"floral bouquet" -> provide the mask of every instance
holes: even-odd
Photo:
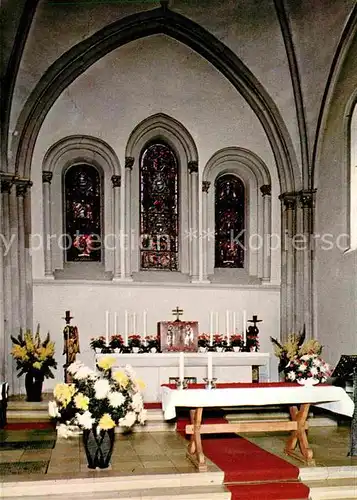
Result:
[[[145,339],[145,341],[147,348],[149,351],[154,350],[156,349],[158,352],[160,343],[159,341],[159,337],[157,336],[146,336]]]
[[[226,338],[223,335],[219,334],[214,334],[213,337],[213,345],[217,350],[217,348],[222,349],[227,347],[227,342]]]
[[[90,345],[90,347],[94,350],[98,349],[102,350],[102,349],[106,348],[106,341],[104,336],[100,336],[100,337],[91,338]]]
[[[286,379],[290,381],[295,381],[299,382],[306,379],[314,379],[316,383],[325,382],[332,372],[331,367],[316,354],[305,354],[300,357],[295,357],[291,359],[284,371],[286,376]]]
[[[112,368],[115,362],[115,357],[106,357],[99,361],[97,365],[99,372],[94,371],[78,361],[70,365],[67,370],[71,374],[73,383],[69,384],[61,383],[57,384],[54,389],[54,401],[49,401],[49,415],[58,421],[57,431],[59,436],[66,437],[71,436],[78,427],[83,430],[95,429],[96,433],[112,429],[116,426],[130,428],[137,422],[144,425],[146,418],[146,410],[144,410],[143,399],[140,391],[143,387],[143,383],[135,378],[135,374],[130,366],[126,366],[124,371],[120,370],[112,372]]]
[[[32,373],[36,377],[43,379],[44,378],[54,378],[51,368],[56,369],[57,364],[54,358],[55,346],[54,342],[50,340],[50,336],[49,332],[43,342],[40,337],[40,327],[38,326],[34,336],[30,329],[23,333],[22,328],[17,338],[12,336],[11,337],[13,344],[11,352],[12,355],[16,361],[17,369],[19,370],[18,377],[26,373]]]
[[[208,334],[204,333],[198,336],[198,347],[207,348],[209,347],[210,340],[210,336]]]
[[[231,345],[234,347],[238,347],[243,348],[244,346],[244,341],[242,335],[236,334],[232,335],[231,334],[230,341]]]
[[[128,338],[128,343],[130,348],[136,347],[139,348],[142,346],[142,338],[140,335],[136,334],[132,335],[131,334]]]
[[[111,349],[120,349],[123,347],[124,343],[123,337],[120,335],[113,335],[110,340],[109,345]]]

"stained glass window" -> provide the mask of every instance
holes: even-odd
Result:
[[[216,180],[215,187],[215,267],[220,268],[244,268],[244,244],[245,214],[245,190],[243,182],[236,176],[227,174],[220,177]]]
[[[101,261],[101,204],[100,175],[96,168],[89,165],[81,164],[70,167],[65,174],[64,184],[65,188],[65,209],[66,231],[66,261]]]
[[[178,162],[172,149],[164,143],[155,143],[147,146],[142,153],[140,165],[140,234],[141,238],[140,265],[142,270],[169,270],[174,271],[178,270],[178,231],[179,217],[178,213],[179,205],[178,199],[179,193]]]

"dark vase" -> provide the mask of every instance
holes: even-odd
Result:
[[[97,468],[104,469],[108,468],[112,454],[114,443],[115,433],[114,428],[109,430],[101,430],[97,433],[97,426],[93,426],[91,430],[83,429],[83,441],[88,464],[88,468],[93,469]]]
[[[30,402],[38,402],[42,401],[42,389],[44,378],[42,374],[29,371],[26,373],[25,378],[26,400]]]

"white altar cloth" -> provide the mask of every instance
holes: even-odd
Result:
[[[168,420],[175,418],[176,414],[176,407],[198,408],[213,407],[261,406],[282,404],[291,405],[309,403],[349,417],[353,415],[354,407],[354,403],[342,388],[333,386],[322,385],[310,387],[296,385],[287,387],[222,388],[218,388],[210,390],[204,389],[193,389],[179,390],[164,386],[162,388],[162,406],[165,419]]]

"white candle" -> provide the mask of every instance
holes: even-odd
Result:
[[[125,336],[124,338],[124,342],[127,347],[128,343],[128,312],[129,311],[125,310],[124,331]]]
[[[118,331],[117,321],[118,315],[117,317],[117,312],[115,312],[114,315],[114,335],[117,335]]]
[[[226,335],[228,338],[229,334],[229,329],[230,325],[229,324],[229,319],[230,313],[227,309],[226,314]]]
[[[208,358],[207,375],[208,380],[212,380],[213,376],[213,369],[212,356],[212,352],[208,352],[207,354]]]
[[[147,335],[147,312],[145,309],[143,312],[143,336],[146,337]]]
[[[219,334],[219,319],[218,312],[214,313],[216,314],[215,321],[216,319],[215,324],[216,322],[215,329],[215,333],[218,334]]]
[[[132,316],[132,326],[133,332],[131,332],[135,335],[137,333],[136,330],[136,313],[134,312]]]
[[[182,381],[184,380],[184,352],[180,352],[179,359],[179,380]]]
[[[246,310],[243,310],[243,336],[244,342],[246,342],[246,338],[247,322],[247,315]]]
[[[211,311],[210,314],[210,346],[214,345],[213,344],[213,333],[214,327],[213,323],[214,323],[213,315],[214,315],[213,311]]]
[[[109,345],[109,311],[106,311],[105,316],[106,314],[106,345]]]
[[[232,329],[233,335],[235,335],[237,330],[236,328],[237,320],[236,313],[234,310],[233,315],[233,322]]]

